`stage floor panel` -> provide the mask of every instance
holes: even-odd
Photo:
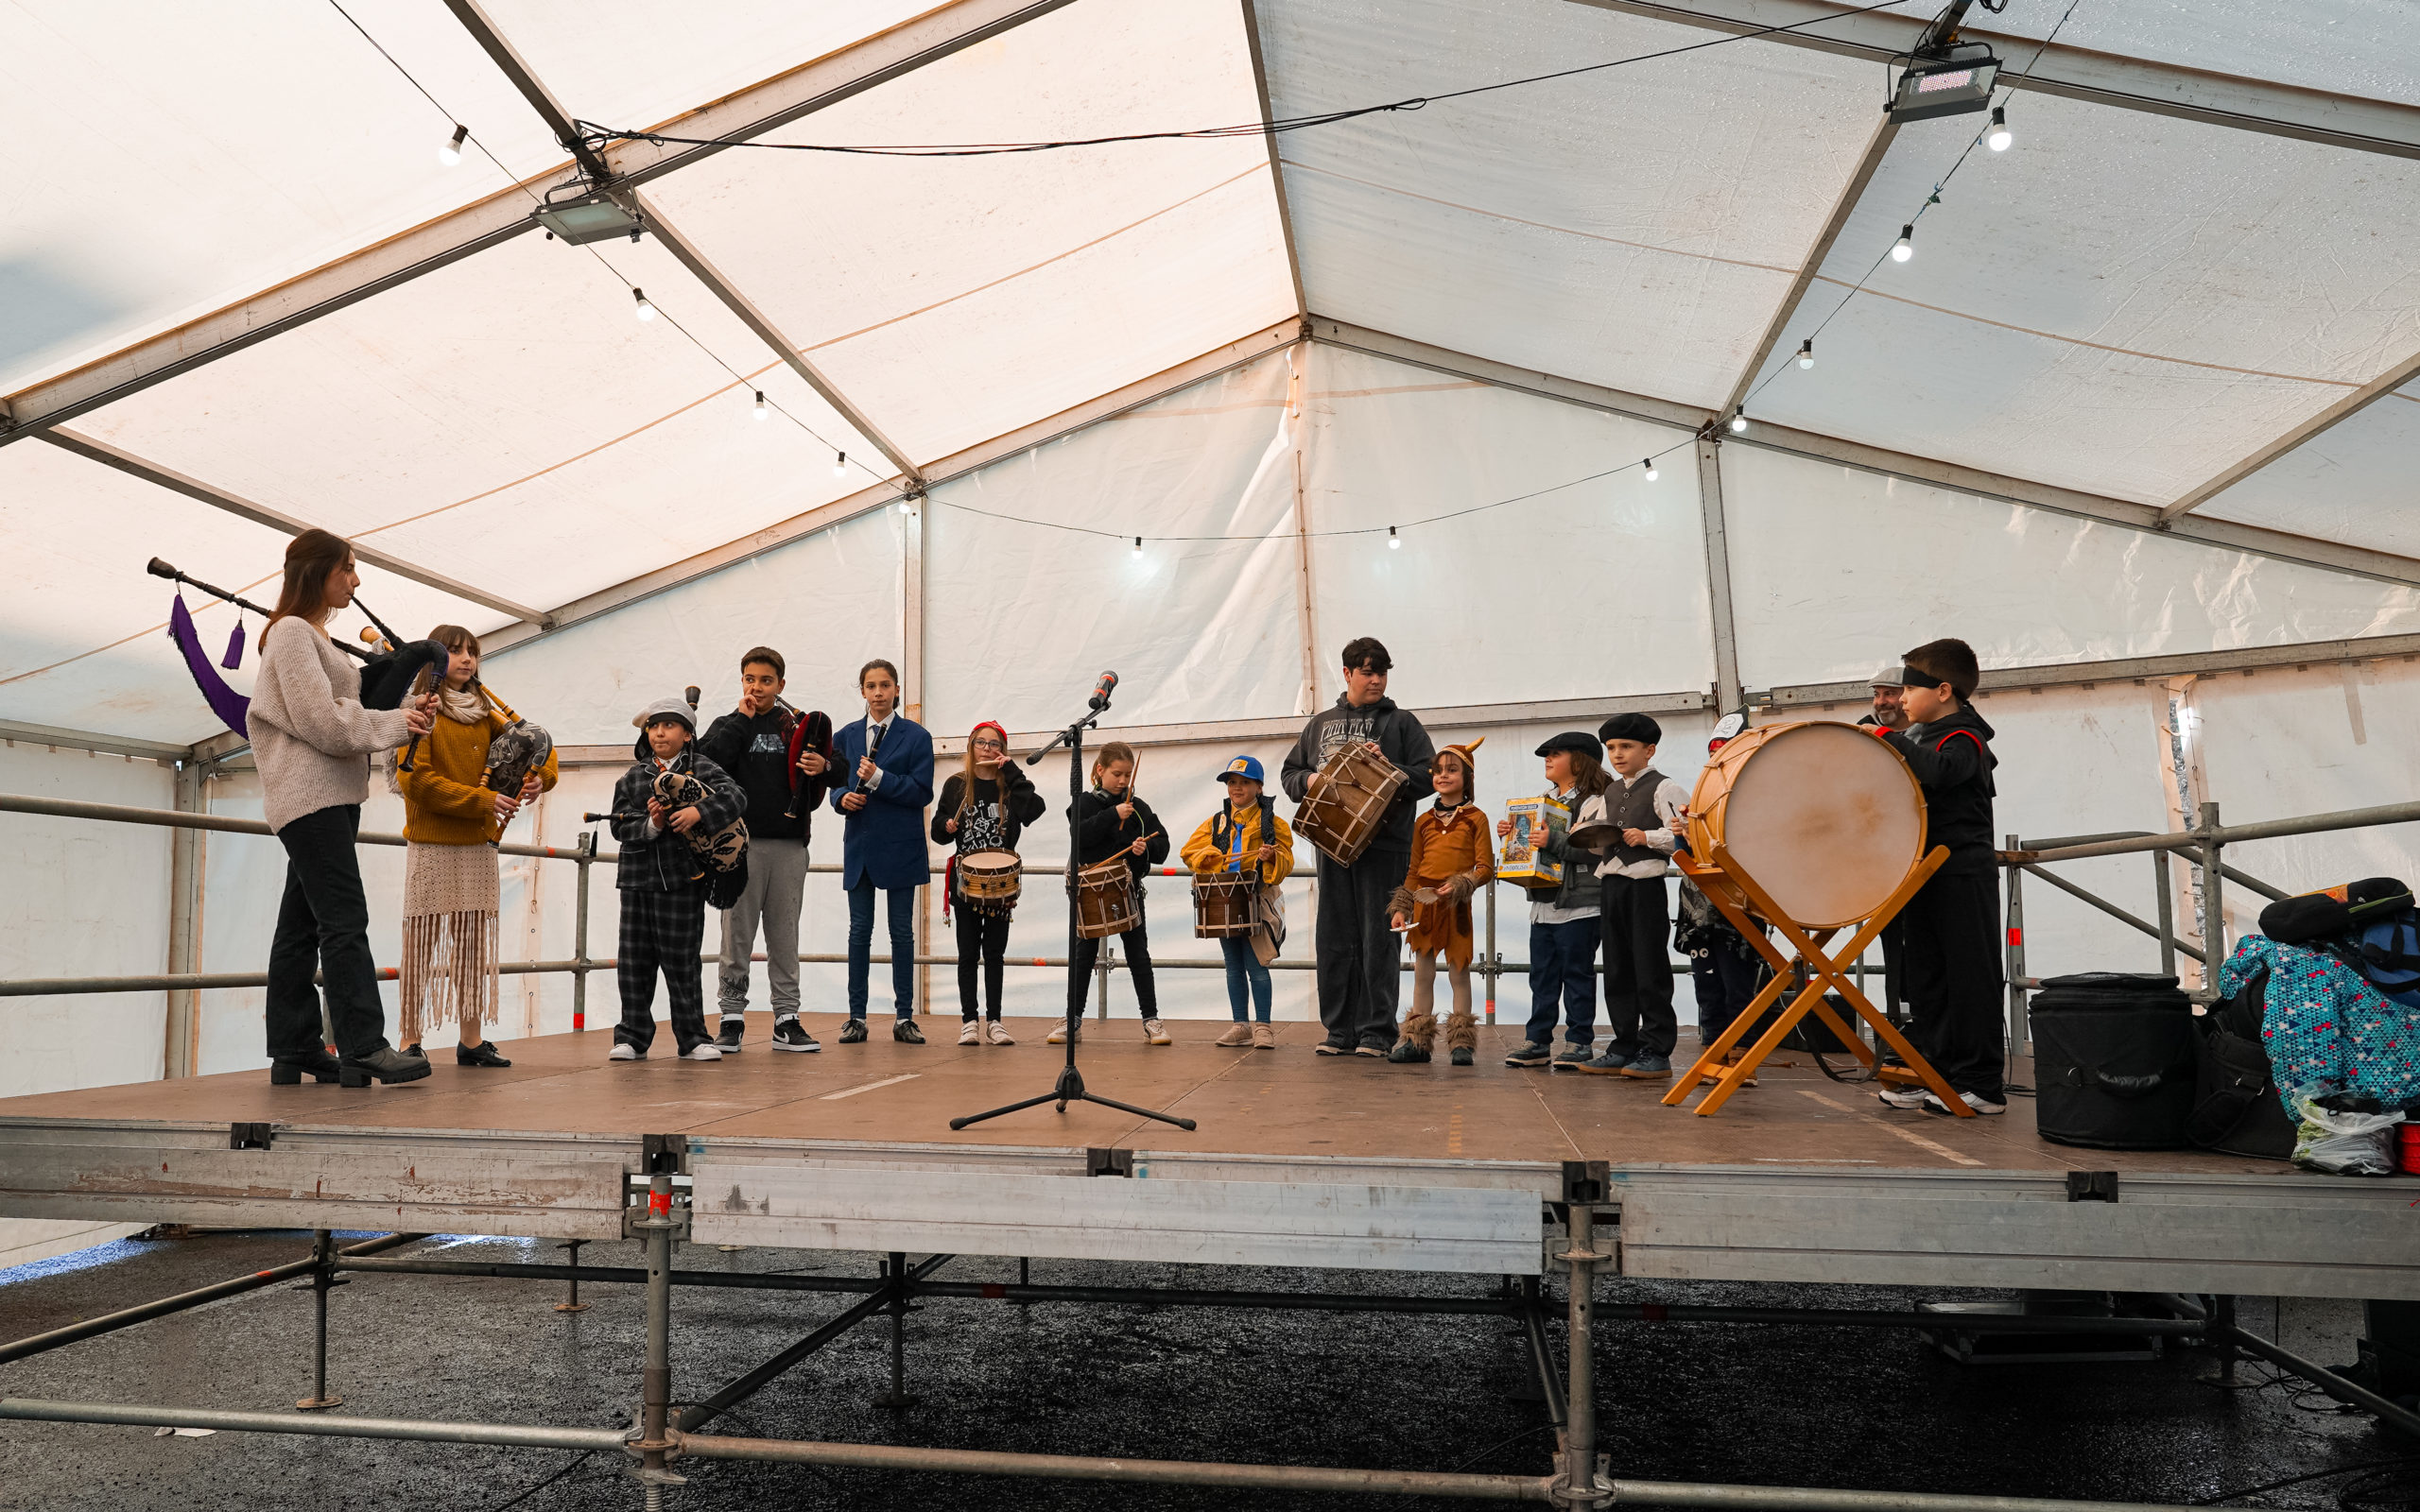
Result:
[[[2082,1151],[2039,1140],[2026,1096],[2000,1118],[1962,1120],[1883,1108],[1867,1089],[1829,1082],[1803,1057],[1772,1066],[1713,1118],[1660,1105],[1666,1083],[1503,1067],[1518,1027],[1484,1028],[1476,1067],[1315,1057],[1318,1024],[1281,1023],[1276,1052],[1217,1048],[1215,1022],[1171,1022],[1177,1045],[1148,1047],[1132,1018],[1089,1021],[1080,1060],[1091,1091],[1198,1120],[1193,1133],[1097,1106],[1033,1108],[957,1132],[947,1120],[1050,1090],[1063,1057],[1041,1040],[1049,1021],[1016,1021],[1019,1045],[958,1047],[949,1019],[920,1020],[937,1042],[837,1044],[838,1017],[809,1015],[820,1055],[772,1052],[768,1017],[752,1016],[747,1052],[713,1064],[678,1061],[661,1029],[655,1059],[613,1064],[608,1030],[513,1041],[510,1070],[458,1069],[442,1050],[430,1078],[398,1088],[270,1087],[262,1071],[0,1099],[0,1215],[602,1237],[617,1228],[622,1175],[642,1170],[644,1136],[683,1135],[698,1183],[699,1239],[720,1243],[1532,1274],[1557,1236],[1563,1161],[1611,1163],[1623,1272],[1717,1279],[2155,1289],[2420,1298],[2420,1192],[2412,1181],[2324,1178],[2277,1163],[2202,1153]],[[1088,1182],[1087,1148],[1129,1150],[1137,1184]],[[2118,1201],[2070,1201],[2069,1172],[2117,1172]],[[235,1124],[272,1125],[267,1149],[229,1149]]]

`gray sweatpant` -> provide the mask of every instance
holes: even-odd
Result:
[[[749,995],[750,962],[762,920],[772,1009],[777,1018],[797,1016],[800,1006],[798,943],[807,861],[806,845],[803,840],[752,838],[747,850],[748,881],[735,906],[722,912],[718,998],[721,1016],[734,1019],[745,1014]]]

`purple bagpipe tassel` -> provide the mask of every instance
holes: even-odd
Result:
[[[238,621],[233,632],[226,651],[220,662],[220,665],[227,670],[239,669],[245,644],[245,630],[239,612]]]
[[[206,653],[199,644],[198,634],[180,593],[173,601],[170,615],[169,635],[179,648],[197,685],[213,710],[233,733],[248,735],[249,699],[230,687],[212,666]]]

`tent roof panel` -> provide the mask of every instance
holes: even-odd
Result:
[[[2063,0],[2034,0],[1997,15],[1980,16],[1980,31],[2040,40],[2066,15],[2057,36],[2060,44],[2338,94],[2420,105],[2420,9],[2397,0],[2300,0],[2287,7],[2271,0],[2196,0],[2152,5],[2066,5]],[[2031,49],[2007,49],[2009,67],[2022,69]]]
[[[1704,50],[1562,80],[1291,132],[1281,139],[1287,188],[1309,303],[1320,314],[1536,369],[1704,405],[1721,403],[1817,235],[1876,126],[1877,78],[1867,65],[1768,43],[1715,41],[1706,31],[1556,0],[1278,0],[1260,7],[1273,112],[1280,117],[1357,107],[1697,44]]]
[[[135,25],[121,8],[31,0],[0,13],[0,92],[10,98],[9,214],[0,220],[0,393],[26,386],[197,318],[510,185],[563,159],[546,130],[443,9],[399,0],[364,0],[351,8],[364,26],[507,164],[510,177],[474,147],[451,169],[436,158],[453,124],[333,8],[149,7]]]
[[[2420,497],[2415,497],[2414,479],[2420,477],[2420,382],[2382,398],[2204,503],[2195,513],[2420,557]]]

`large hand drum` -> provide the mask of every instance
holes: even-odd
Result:
[[[1927,811],[1919,784],[1899,753],[1857,727],[1834,722],[1799,722],[1757,728],[1725,745],[1702,770],[1691,799],[1687,828],[1691,852],[1709,866],[1720,843],[1794,923],[1809,929],[1838,928],[1868,919],[1880,909],[1924,855]]]

